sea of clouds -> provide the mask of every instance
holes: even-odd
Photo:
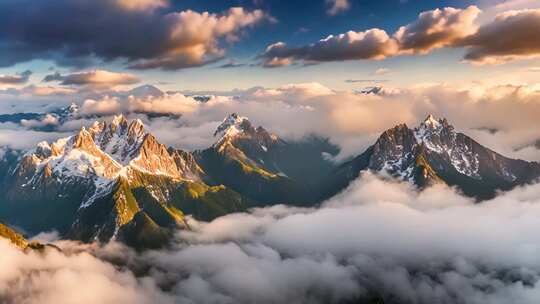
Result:
[[[193,231],[179,231],[172,245],[166,249],[142,252],[136,252],[117,243],[104,245],[54,241],[63,251],[52,249],[43,252],[22,252],[0,241],[0,303],[311,303],[348,303],[354,300],[380,299],[387,303],[537,303],[540,292],[540,185],[530,185],[500,194],[494,199],[478,204],[451,189],[440,185],[420,192],[409,184],[386,180],[367,172],[340,194],[315,208],[293,208],[281,205],[225,216],[208,223],[189,220]],[[51,240],[51,235],[39,235],[42,240]]]

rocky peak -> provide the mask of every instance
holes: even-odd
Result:
[[[95,149],[95,145],[92,134],[83,126],[80,130],[78,134],[74,137],[74,141],[73,146],[72,148],[77,149],[87,150],[91,149]]]
[[[166,175],[177,178],[181,178],[176,164],[173,158],[169,153],[165,145],[159,143],[155,137],[151,134],[146,134],[142,143],[136,155],[130,163],[130,165],[135,167],[138,169],[155,174],[159,174]]]
[[[129,124],[128,131],[128,137],[131,138],[137,138],[145,135],[145,131],[143,122],[139,119],[135,119]]]
[[[71,103],[69,106],[61,108],[52,113],[54,114],[53,115],[58,118],[58,120],[62,123],[78,115],[79,115],[79,107],[76,103]]]
[[[126,118],[125,118],[123,114],[121,114],[113,117],[113,119],[109,125],[109,129],[111,133],[122,133],[126,130],[128,126],[128,122]]]
[[[430,113],[425,120],[417,127],[414,130],[418,141],[421,142],[428,140],[435,135],[439,135],[444,132],[447,136],[454,132],[453,126],[449,125],[445,118],[441,118],[437,119]]]
[[[249,147],[249,149],[261,150],[262,152],[266,152],[269,147],[280,141],[279,137],[273,134],[271,134],[261,126],[255,128],[247,117],[240,116],[235,113],[233,113],[223,120],[222,124],[217,129],[213,136],[221,136],[214,146],[223,146],[224,143],[232,143],[239,148],[243,148],[242,151]]]
[[[252,126],[247,117],[240,116],[236,113],[232,113],[222,121],[222,122],[217,128],[213,135],[216,137],[218,136],[222,137],[229,136],[233,136],[237,134],[242,132],[246,127]]]

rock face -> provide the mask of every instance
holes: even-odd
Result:
[[[403,124],[397,126],[384,132],[373,146],[351,161],[344,164],[331,175],[325,182],[322,197],[328,197],[336,193],[345,187],[363,171],[368,170],[389,174],[399,179],[412,182],[421,187],[437,183],[445,183],[452,186],[456,186],[467,195],[482,199],[491,198],[497,190],[507,190],[519,185],[533,181],[540,176],[540,164],[507,158],[482,146],[466,135],[456,132],[446,119],[436,119],[430,114],[418,127],[411,129]]]
[[[206,174],[206,179],[209,183],[225,185],[264,205],[286,202],[290,204],[303,205],[313,204],[314,198],[312,188],[321,177],[334,169],[334,164],[325,156],[338,154],[339,149],[326,141],[313,138],[306,139],[304,143],[290,143],[269,132],[262,127],[255,128],[247,118],[232,113],[218,126],[214,135],[217,139],[216,143],[210,148],[195,154],[197,160]]]
[[[0,239],[4,239],[9,241],[13,245],[22,250],[42,250],[47,246],[57,248],[54,246],[44,245],[36,241],[29,241],[21,234],[17,232],[11,228],[5,225],[0,223]]]
[[[208,220],[227,213],[244,210],[247,202],[241,195],[222,186],[212,186],[204,184],[201,177],[204,173],[190,153],[180,150],[168,149],[151,134],[146,131],[140,119],[129,122],[120,114],[114,118],[111,123],[97,122],[87,129],[83,127],[76,135],[61,139],[51,144],[42,142],[31,152],[21,157],[16,166],[6,169],[8,176],[1,187],[5,190],[0,205],[0,216],[30,232],[37,232],[54,229],[71,238],[86,241],[98,240],[105,241],[113,238],[145,242],[149,244],[133,244],[137,246],[157,246],[151,235],[155,233],[155,240],[162,240],[169,235],[172,228],[186,228],[184,210],[198,218]],[[140,237],[131,233],[142,233]]]

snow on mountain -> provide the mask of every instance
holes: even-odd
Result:
[[[30,177],[25,178],[24,186],[31,185],[45,178],[54,178],[58,180],[68,180],[76,178],[81,178],[93,180],[97,191],[122,175],[127,175],[132,170],[150,174],[163,175],[176,179],[192,180],[200,173],[191,171],[199,168],[190,163],[190,157],[185,155],[178,156],[176,160],[163,145],[151,134],[145,131],[142,121],[137,119],[129,123],[123,115],[117,115],[110,123],[96,121],[89,129],[83,127],[76,135],[60,139],[51,144],[44,142],[39,143],[33,151],[25,156],[17,171],[24,172],[33,172]],[[184,166],[179,169],[177,163]]]
[[[470,146],[459,140],[453,126],[449,125],[446,119],[436,119],[430,114],[414,131],[417,142],[424,145],[427,149],[440,154],[447,154],[452,164],[456,170],[462,174],[475,178],[481,178],[478,171],[479,165],[478,154],[472,151]]]
[[[218,137],[222,138],[228,136],[234,136],[242,132],[245,126],[243,126],[244,121],[247,121],[249,124],[249,118],[242,116],[240,116],[236,113],[232,113],[222,121],[223,122],[219,125],[214,133],[214,137]]]
[[[412,140],[409,139],[408,146],[404,149],[402,144],[397,144],[395,148],[401,151],[398,155],[394,155],[377,168],[380,171],[386,171],[393,175],[396,175],[405,180],[410,180],[414,179],[415,156],[424,149],[429,153],[434,153],[439,154],[442,158],[447,158],[456,171],[471,178],[480,179],[478,154],[472,150],[472,146],[460,139],[455,131],[453,126],[449,125],[446,119],[437,119],[431,114],[422,122],[412,130]],[[399,131],[410,136],[410,130],[405,126]],[[386,152],[392,150],[390,147],[385,147]]]

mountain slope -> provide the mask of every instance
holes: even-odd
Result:
[[[218,127],[214,135],[218,139],[214,145],[208,149],[195,153],[196,157],[206,175],[206,180],[210,183],[223,184],[249,197],[263,205],[267,204],[284,203],[304,205],[312,203],[315,198],[312,194],[311,187],[334,168],[334,164],[327,157],[335,155],[340,151],[327,141],[311,138],[307,139],[303,142],[290,143],[267,131],[261,127],[255,128],[247,118],[232,113]]]
[[[111,123],[97,122],[87,129],[83,127],[76,135],[61,139],[51,144],[42,142],[31,152],[23,156],[9,173],[3,184],[4,192],[0,201],[0,217],[33,233],[54,229],[71,238],[84,241],[100,240],[105,241],[115,238],[131,242],[143,242],[134,246],[155,247],[168,237],[174,228],[187,228],[184,218],[185,214],[190,214],[196,218],[207,220],[232,212],[245,210],[249,205],[249,200],[223,186],[209,186],[201,181],[202,171],[190,153],[178,150],[174,152],[158,142],[154,136],[146,131],[140,119],[129,122],[121,115],[114,118]]]
[[[388,174],[399,179],[412,182],[420,187],[424,187],[434,183],[445,183],[451,186],[455,186],[467,195],[481,199],[487,199],[493,197],[498,190],[508,190],[516,186],[531,182],[540,177],[540,164],[521,160],[509,159],[481,145],[466,135],[456,132],[453,126],[449,125],[446,119],[436,119],[430,115],[418,127],[411,129],[402,124],[386,131],[380,136],[376,143],[354,159],[342,165],[329,176],[321,185],[321,198],[328,198],[343,189],[363,171],[367,170]]]

